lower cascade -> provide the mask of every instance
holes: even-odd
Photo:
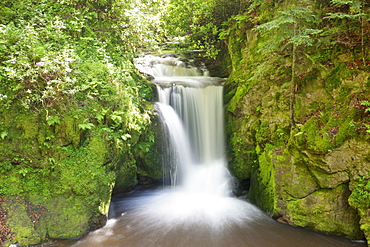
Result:
[[[189,67],[183,62],[174,57],[160,59],[151,57],[151,61],[140,60],[140,69],[154,77],[154,81],[157,85],[159,102],[155,103],[162,123],[168,145],[164,153],[164,165],[169,186],[159,189],[141,189],[112,198],[110,217],[105,227],[91,233],[71,246],[80,247],[122,246],[152,247],[209,247],[250,246],[266,247],[293,246],[329,246],[364,246],[341,238],[332,237],[277,223],[253,205],[232,195],[233,178],[228,171],[226,158],[223,117],[223,79],[206,76],[205,70]]]

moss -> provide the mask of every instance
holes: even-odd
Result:
[[[65,239],[78,238],[87,233],[90,227],[90,219],[94,210],[91,205],[87,204],[85,198],[76,196],[67,198],[60,196],[56,196],[58,197],[51,198],[44,202],[43,204],[45,208],[45,213],[44,217],[47,223],[47,232],[49,237],[53,239]]]
[[[227,105],[227,110],[231,112],[235,112],[235,111],[238,106],[238,104],[241,98],[247,93],[250,88],[248,86],[242,85],[243,86],[238,86],[235,92],[235,93],[232,98],[229,102],[228,107]]]
[[[233,121],[228,121],[226,124],[226,128],[228,151],[228,162],[229,168],[231,172],[235,177],[241,181],[250,178],[252,166],[257,160],[257,156],[255,150],[255,146],[252,140],[253,136],[246,127],[250,124],[253,120],[246,117],[241,117],[237,118],[233,118]]]
[[[349,194],[348,185],[341,185],[333,189],[319,190],[304,198],[287,202],[287,208],[290,216],[290,220],[296,225],[313,229],[319,229],[324,232],[338,234],[351,238],[357,239],[363,237],[358,224],[359,218],[356,212],[349,206],[347,201]]]
[[[349,204],[357,210],[361,218],[360,223],[361,230],[363,231],[367,239],[370,239],[370,221],[369,217],[370,197],[370,181],[368,178],[364,177],[357,177],[357,181],[354,183],[352,192],[349,198]]]
[[[251,184],[250,190],[248,196],[249,199],[263,210],[268,212],[273,213],[276,206],[276,195],[275,173],[274,168],[272,164],[272,156],[273,152],[272,147],[268,147],[259,157],[258,161],[258,165],[254,165],[252,169]]]
[[[356,130],[356,126],[354,122],[356,111],[355,109],[349,109],[345,108],[341,110],[338,108],[329,108],[323,111],[320,115],[310,118],[305,124],[300,127],[301,133],[296,139],[298,143],[302,145],[306,148],[314,151],[318,153],[324,154],[331,151],[340,146],[347,140],[351,138],[355,138],[358,134]]]
[[[85,143],[81,142],[80,130],[76,126],[76,119],[72,116],[67,114],[65,118],[58,124],[50,126],[45,122],[42,114],[37,116],[32,113],[10,111],[5,127],[9,136],[0,142],[0,168],[2,175],[0,179],[1,186],[0,190],[1,196],[19,195],[23,202],[16,201],[7,208],[10,216],[9,225],[13,233],[17,236],[12,242],[24,245],[39,243],[45,239],[47,229],[49,236],[57,238],[70,238],[82,236],[90,229],[90,225],[95,222],[101,215],[100,211],[107,212],[108,205],[115,176],[114,167],[112,163],[112,148],[109,137],[102,126],[85,133]],[[29,210],[27,205],[41,205],[45,210],[45,214],[40,216],[38,225],[34,225],[28,215]],[[24,204],[25,200],[32,204]]]
[[[366,87],[370,87],[370,76],[369,76],[365,84]]]
[[[338,88],[341,83],[342,83],[340,78],[339,75],[339,71],[341,71],[343,69],[342,66],[336,66],[326,78],[325,85],[326,89],[330,91],[331,91],[334,89]]]
[[[281,198],[285,200],[305,197],[318,189],[316,181],[309,170],[308,171],[307,165],[300,152],[293,147],[282,147],[282,148],[274,150],[273,158],[272,162],[275,170],[275,179],[277,184],[280,185],[276,189],[277,197]]]
[[[137,178],[137,167],[133,164],[128,163],[120,165],[116,173],[117,174],[115,182],[114,193],[117,193],[131,189],[132,187],[138,183]]]
[[[356,222],[359,218],[346,202],[348,195],[348,181],[352,182],[357,174],[366,175],[368,170],[368,145],[358,144],[368,142],[369,135],[364,134],[363,123],[368,122],[367,115],[360,109],[359,102],[366,99],[369,82],[369,73],[351,66],[353,58],[348,49],[332,43],[330,33],[320,37],[316,46],[299,48],[297,55],[295,96],[296,100],[294,105],[296,126],[290,126],[289,119],[291,60],[289,46],[284,42],[279,46],[273,47],[272,35],[259,35],[253,30],[245,30],[246,39],[239,41],[231,31],[228,43],[233,70],[226,84],[227,114],[227,136],[230,161],[230,168],[237,178],[246,178],[247,168],[252,165],[249,198],[259,206],[275,215],[279,214],[286,218],[292,215],[296,224],[341,235],[362,237]],[[255,9],[255,18],[261,23],[267,22],[274,18],[276,11],[288,9],[294,1],[283,1],[277,5],[271,0]],[[369,212],[362,210],[363,229],[367,228]],[[257,163],[250,159],[249,154],[257,155]],[[327,9],[314,10],[325,16]],[[330,6],[330,1],[326,1],[324,6]],[[336,216],[339,222],[334,223]],[[235,27],[235,32],[241,32]]]
[[[41,227],[36,227],[36,222],[32,220],[32,216],[31,213],[24,202],[20,202],[17,198],[12,198],[7,200],[2,204],[2,208],[6,210],[8,215],[7,220],[7,224],[11,230],[14,234],[14,237],[12,238],[12,242],[17,243],[21,246],[40,243],[44,239],[46,235],[46,229]]]
[[[162,133],[159,126],[157,117],[152,117],[152,123],[145,132],[141,134],[138,142],[134,148],[134,154],[136,162],[137,170],[138,175],[145,177],[150,178],[155,181],[161,180],[163,175],[163,168],[161,162],[161,154],[160,147],[161,143]]]
[[[318,182],[320,188],[334,188],[342,184],[350,182],[349,181],[349,177],[348,173],[344,171],[331,174],[324,173],[313,169],[311,171],[314,176]]]
[[[58,139],[60,143],[57,143],[61,146],[65,146],[68,145],[72,143],[74,147],[77,147],[81,140],[81,136],[80,132],[78,128],[78,121],[74,115],[73,117],[73,112],[72,110],[72,114],[67,114],[62,117],[61,122],[61,123],[56,126],[56,133],[58,137]]]

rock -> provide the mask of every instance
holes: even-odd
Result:
[[[318,229],[324,232],[342,235],[354,239],[360,239],[364,237],[358,223],[360,219],[356,211],[348,205],[348,199],[350,192],[347,185],[341,185],[333,189],[327,189],[319,190],[301,199],[294,200],[287,202],[287,208],[290,216],[290,220],[296,225],[313,229]]]
[[[345,171],[335,173],[331,174],[323,173],[312,169],[311,171],[317,180],[320,187],[321,188],[334,188],[342,184],[350,182],[349,181],[349,176],[347,172]]]

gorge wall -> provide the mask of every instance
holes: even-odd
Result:
[[[323,232],[336,234],[355,239],[370,238],[370,180],[370,113],[369,109],[370,93],[370,62],[362,51],[368,50],[369,39],[364,43],[358,42],[364,37],[364,33],[369,34],[369,22],[353,22],[324,18],[333,12],[348,13],[350,6],[331,5],[329,1],[255,1],[255,6],[250,5],[250,10],[229,22],[229,28],[224,32],[232,66],[231,74],[225,86],[229,166],[234,175],[239,179],[242,189],[249,189],[248,196],[250,200],[282,222]],[[289,33],[289,29],[296,29],[298,25],[302,35],[305,29],[320,30],[318,37],[311,34],[306,36],[312,43],[296,43],[290,39],[297,33]],[[303,16],[293,12],[303,10],[316,18],[316,24],[309,23]],[[291,14],[291,20],[284,24],[282,18]],[[287,33],[277,45],[279,33]],[[265,23],[278,28],[257,27]],[[368,6],[363,2],[363,12],[368,11]],[[348,34],[353,34],[352,41]],[[265,30],[269,35],[263,35]]]

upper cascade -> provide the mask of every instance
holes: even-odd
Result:
[[[160,57],[158,56],[148,55],[135,59],[135,64],[138,69],[143,73],[153,76],[154,78],[167,77],[180,77],[203,76],[208,76],[208,72],[204,66],[198,67],[192,65],[192,61],[182,58],[180,58],[173,54],[167,54],[169,55],[164,55]]]
[[[179,84],[185,86],[195,87],[202,88],[206,87],[210,85],[222,85],[225,80],[224,78],[212,77],[209,76],[209,72],[202,63],[200,66],[195,66],[192,60],[180,57],[174,54],[166,54],[168,55],[158,56],[148,55],[141,57],[135,59],[135,66],[140,72],[145,74],[153,78],[149,79],[156,84],[165,87],[169,87],[175,84]]]

